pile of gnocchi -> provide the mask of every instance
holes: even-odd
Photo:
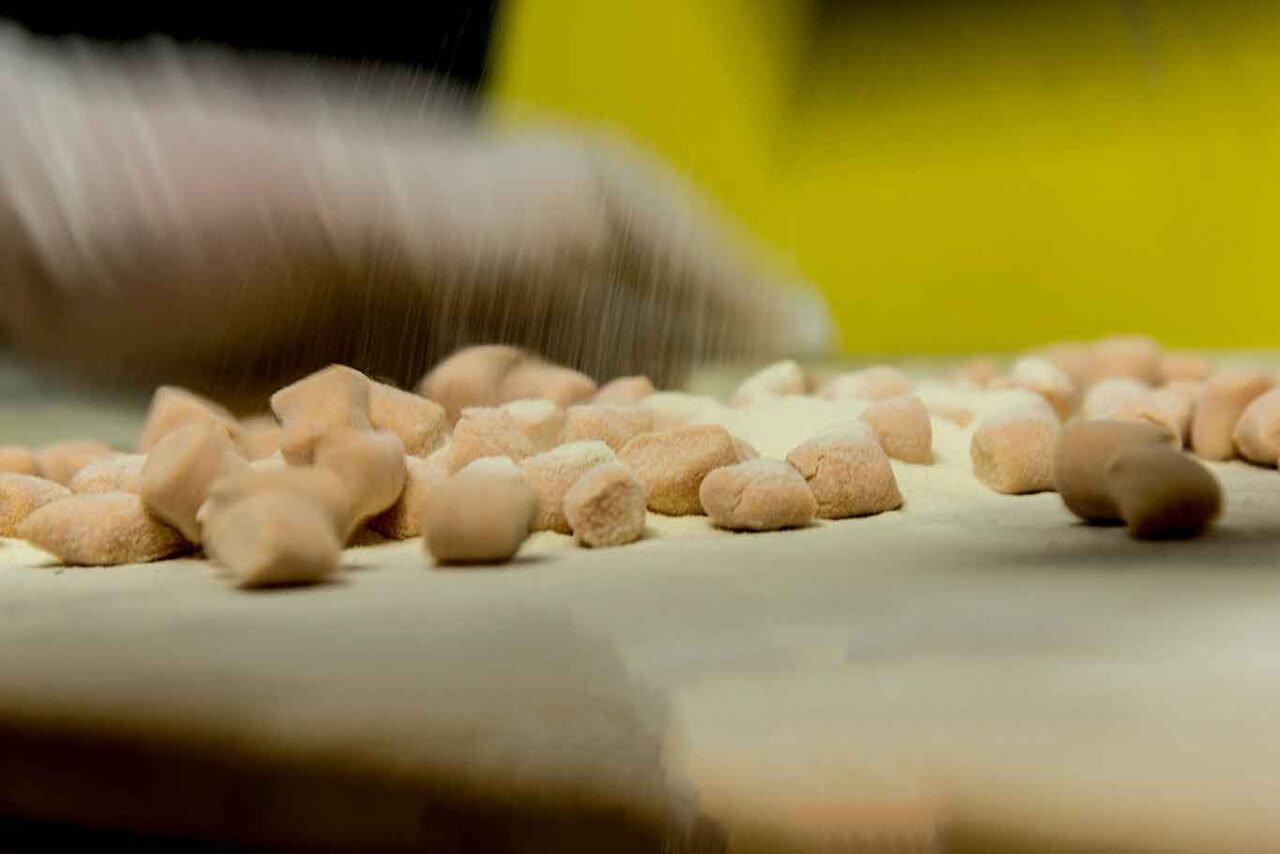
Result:
[[[512,560],[532,532],[557,531],[590,548],[621,547],[644,537],[647,514],[704,515],[715,527],[735,531],[773,531],[897,510],[905,504],[891,463],[931,464],[934,418],[969,428],[972,474],[990,489],[1010,496],[1056,490],[1069,510],[1088,522],[1123,523],[1135,538],[1191,536],[1204,531],[1220,513],[1223,493],[1215,477],[1196,457],[1276,465],[1280,452],[1280,390],[1273,375],[1259,370],[1212,371],[1202,358],[1165,352],[1151,339],[1131,336],[1042,349],[1014,360],[1003,373],[990,360],[969,363],[942,381],[919,383],[889,365],[836,374],[820,382],[793,360],[772,364],[743,381],[726,401],[657,389],[646,377],[622,377],[600,386],[583,374],[503,344],[466,347],[434,367],[413,392],[378,382],[347,366],[331,365],[279,390],[270,399],[271,415],[240,419],[218,404],[176,386],[156,390],[133,454],[93,441],[64,442],[39,449],[0,446],[0,536],[23,538],[68,565],[101,566],[161,560],[202,551],[239,588],[317,583],[340,571],[344,547],[374,538],[421,539],[428,559],[436,565],[492,564]],[[849,405],[854,417],[818,429],[773,456],[763,456],[718,413],[744,411],[797,396]],[[1001,406],[978,417],[965,394],[1007,390]]]

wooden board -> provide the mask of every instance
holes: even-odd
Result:
[[[700,519],[669,525],[638,546],[598,552],[574,549],[567,538],[539,534],[516,564],[495,570],[433,570],[415,542],[348,550],[349,573],[324,587],[256,595],[230,591],[201,560],[93,570],[40,567],[38,554],[10,540],[0,548],[0,814],[227,842],[367,849],[382,847],[650,850],[665,838],[696,848],[746,850],[927,850],[943,841],[954,850],[1266,850],[1279,835],[1280,750],[1272,733],[1280,686],[1280,474],[1233,463],[1215,467],[1228,489],[1228,514],[1212,537],[1188,543],[1136,543],[1117,530],[1075,525],[1054,494],[1011,499],[984,491],[930,495],[927,470],[902,473],[906,511],[786,533],[738,536],[708,532]]]

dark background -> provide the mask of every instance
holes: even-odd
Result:
[[[499,0],[432,1],[408,5],[411,9],[362,8],[361,4],[339,4],[340,10],[325,12],[315,7],[280,15],[267,4],[260,5],[261,15],[233,8],[200,9],[189,4],[122,8],[114,4],[95,4],[72,11],[62,4],[48,3],[33,9],[18,9],[0,2],[0,15],[33,33],[52,36],[78,35],[97,40],[130,41],[161,33],[178,41],[227,45],[239,48],[339,58],[352,61],[411,66],[437,73],[468,89],[476,89],[483,79],[495,12]]]

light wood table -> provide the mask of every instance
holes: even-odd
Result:
[[[416,541],[350,550],[344,579],[320,587],[249,596],[221,586],[209,565],[195,559],[107,569],[34,568],[26,545],[0,542],[0,813],[28,820],[248,845],[462,850],[652,850],[665,841],[703,850],[1172,850],[1270,850],[1280,837],[1280,742],[1273,733],[1280,704],[1280,473],[1236,464],[1215,467],[1229,493],[1226,517],[1211,537],[1186,543],[1133,543],[1121,531],[1075,525],[1054,495],[1011,498],[980,491],[961,501],[920,501],[903,512],[772,535],[707,534],[696,519],[632,547],[593,553],[541,534],[513,566],[491,570],[430,570]],[[0,439],[29,439],[14,424],[30,424],[38,407],[0,417]],[[116,424],[124,438],[137,422],[123,408]]]

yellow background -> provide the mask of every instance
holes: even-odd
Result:
[[[1172,345],[1244,348],[1278,346],[1280,259],[1280,3],[1208,2],[788,2],[784,0],[510,0],[503,11],[489,86],[501,113],[535,111],[621,129],[666,157],[825,293],[832,307],[846,353],[1006,351],[1052,339],[1126,331],[1148,331]]]

